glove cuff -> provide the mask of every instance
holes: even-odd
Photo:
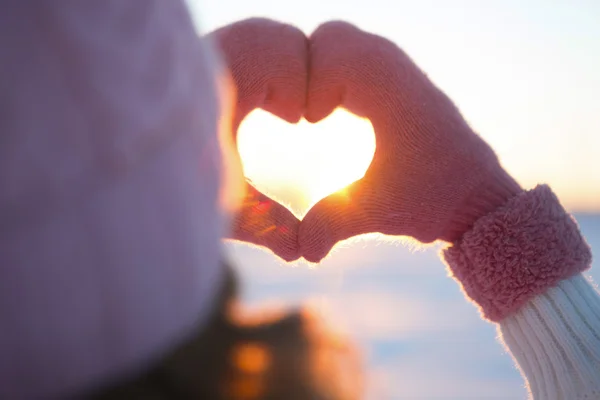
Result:
[[[449,248],[442,252],[452,274],[460,283],[467,296],[479,305],[484,317],[493,321],[500,321],[516,311],[532,298],[543,293],[549,288],[555,286],[562,280],[573,276],[588,268],[591,263],[591,250],[581,235],[575,221],[564,209],[548,186],[542,185],[530,191],[519,194],[495,211],[479,219],[471,230]]]

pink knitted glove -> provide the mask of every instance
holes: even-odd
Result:
[[[316,204],[303,219],[299,232],[299,241],[302,254],[307,260],[316,262],[322,259],[338,241],[369,232],[411,236],[422,242],[431,242],[438,239],[453,241],[458,239],[482,216],[497,208],[521,191],[519,185],[503,170],[491,148],[471,130],[451,101],[426,77],[404,52],[393,43],[381,37],[364,32],[344,22],[329,22],[319,27],[310,38],[311,59],[306,118],[313,123],[323,119],[339,106],[371,121],[376,135],[376,151],[371,165],[363,178],[341,192],[329,196]]]
[[[235,133],[243,119],[256,108],[261,108],[291,123],[299,122],[304,110],[307,81],[307,39],[301,31],[291,26],[264,19],[249,19],[229,25],[214,32],[210,35],[215,39],[220,47],[237,89],[237,102],[231,130]],[[234,228],[230,238],[268,247],[277,255],[288,262],[299,258],[297,239],[299,221],[288,209],[259,192],[247,183],[247,193],[241,209],[234,222]]]

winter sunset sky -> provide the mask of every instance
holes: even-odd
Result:
[[[502,0],[482,2],[478,0],[425,0],[416,2],[403,0],[304,0],[300,1],[244,0],[189,0],[199,31],[205,33],[226,24],[253,16],[267,17],[290,23],[309,33],[321,23],[333,19],[343,19],[395,41],[456,103],[471,126],[497,151],[504,166],[527,188],[539,183],[549,183],[571,211],[600,211],[600,2],[593,0]],[[359,177],[369,163],[373,147],[373,138],[367,123],[337,112],[332,120],[313,127],[306,122],[293,129],[259,110],[242,125],[239,144],[247,175],[262,189],[268,190],[297,209],[304,209],[319,198]]]

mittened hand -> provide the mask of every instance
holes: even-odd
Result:
[[[376,149],[372,163],[364,177],[341,192],[329,196],[315,205],[303,219],[298,236],[302,254],[309,261],[317,262],[323,258],[337,242],[363,233],[378,232],[385,234],[411,236],[422,242],[438,240],[455,241],[480,217],[495,209],[521,190],[501,167],[491,148],[471,130],[453,104],[419,69],[404,52],[393,43],[381,37],[364,32],[344,22],[329,22],[319,27],[310,38],[310,73],[306,117],[312,123],[327,117],[335,108],[342,107],[359,116],[368,118],[375,129]]]
[[[376,135],[376,149],[371,166],[361,180],[317,203],[300,223],[291,212],[248,185],[247,198],[235,222],[232,238],[267,247],[284,259],[290,261],[302,256],[313,262],[321,261],[337,242],[363,233],[378,232],[385,234],[411,236],[422,242],[438,240],[454,241],[461,237],[480,217],[494,210],[520,191],[518,184],[503,170],[491,148],[470,129],[454,105],[419,69],[401,49],[384,38],[364,32],[344,22],[329,22],[318,28],[308,40],[299,29],[269,20],[251,19],[228,26],[211,34],[220,46],[238,91],[237,107],[233,120],[234,133],[249,112],[260,107],[290,122],[297,122],[303,115],[312,123],[327,117],[338,106],[371,121]]]
[[[209,35],[218,45],[237,89],[237,102],[233,117],[232,130],[235,135],[242,120],[254,109],[261,108],[291,123],[298,122],[303,115],[307,83],[307,40],[304,34],[298,29],[288,25],[264,19],[248,19],[225,27],[214,32]],[[299,257],[297,237],[299,221],[289,210],[256,190],[250,184],[246,184],[246,197],[235,220],[230,238],[240,240],[267,247],[284,260],[291,261]]]

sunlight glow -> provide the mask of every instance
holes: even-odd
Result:
[[[290,124],[262,110],[256,110],[243,121],[238,132],[238,148],[242,161],[245,175],[257,188],[289,206],[296,212],[302,214],[312,205],[329,194],[340,190],[363,176],[371,162],[375,149],[375,137],[372,126],[368,120],[361,119],[343,110],[339,109],[323,121],[313,124],[303,120],[296,124]]]

